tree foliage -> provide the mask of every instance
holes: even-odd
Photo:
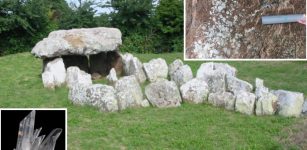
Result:
[[[136,52],[140,53],[182,51],[183,23],[183,0],[110,0],[98,3],[93,0],[79,0],[75,3],[67,4],[66,0],[0,0],[0,55],[9,54],[24,51],[30,51],[35,43],[47,36],[49,32],[60,29],[85,28],[95,27],[99,26],[119,28],[123,34],[123,44],[121,48],[123,51]],[[93,6],[104,8],[111,8],[112,12],[98,14]]]

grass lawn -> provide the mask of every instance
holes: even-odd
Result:
[[[22,53],[18,54],[0,57],[0,107],[5,108],[35,107],[50,108],[68,108],[68,149],[75,150],[122,149],[237,149],[278,149],[291,148],[296,149],[303,148],[307,149],[306,143],[298,142],[297,138],[295,133],[305,132],[307,136],[307,118],[286,118],[275,116],[255,117],[257,116],[248,116],[214,107],[206,104],[199,105],[185,104],[178,108],[161,109],[153,108],[130,109],[117,113],[103,113],[92,107],[84,107],[72,105],[68,99],[68,91],[66,87],[58,88],[54,91],[43,88],[40,75],[41,71],[41,60],[35,58],[29,53]],[[282,89],[302,92],[307,96],[307,62],[229,62],[238,69],[238,77],[253,83],[256,77],[264,79],[265,85],[273,89]],[[153,58],[162,57],[169,63],[178,58],[182,58],[182,53],[176,53],[172,54],[135,54],[144,62]],[[201,62],[187,62],[192,68],[194,76]]]

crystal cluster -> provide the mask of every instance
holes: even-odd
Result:
[[[45,139],[45,135],[43,135],[39,136],[40,132],[43,129],[41,128],[34,130],[35,116],[35,110],[34,110],[22,120],[19,125],[19,129],[17,143],[16,148],[13,150],[54,150],[56,142],[62,131],[62,129],[58,128],[54,129]]]

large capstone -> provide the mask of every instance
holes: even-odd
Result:
[[[31,53],[38,57],[43,58],[57,57],[67,55],[90,55],[97,54],[101,52],[106,52],[118,50],[118,48],[122,43],[120,30],[114,28],[110,28],[100,27],[98,28],[90,28],[86,29],[84,28],[80,29],[62,30],[54,31],[50,33],[48,37],[37,43],[33,49],[32,49]]]
[[[145,87],[145,94],[147,97],[147,98],[152,105],[160,108],[171,107],[176,107],[180,106],[181,101],[182,101],[178,87],[177,87],[175,82],[171,81],[168,81],[164,79],[161,79],[157,81],[152,83],[151,83]]]

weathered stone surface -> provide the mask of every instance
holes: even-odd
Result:
[[[262,79],[256,78],[255,83],[256,89],[255,90],[255,94],[258,99],[260,97],[264,94],[269,93],[269,89],[268,88],[264,86],[264,83]]]
[[[168,68],[167,64],[165,60],[161,58],[156,58],[158,59],[153,59],[148,62],[143,64],[144,70],[146,74],[147,78],[150,82],[154,82],[158,80],[160,78],[167,78],[168,72]]]
[[[127,76],[123,77],[116,82],[115,87],[117,97],[118,101],[119,109],[121,110],[132,107],[141,107],[143,99],[143,94],[139,83],[135,77],[134,75],[130,76]]]
[[[119,46],[122,43],[120,30],[113,28],[97,27],[99,28],[88,28],[65,30],[60,30],[51,32],[48,37],[37,43],[33,49],[31,53],[37,56],[42,58],[49,57],[53,57],[65,55],[90,55],[97,54],[101,52],[113,51],[117,50]]]
[[[144,99],[141,104],[142,107],[149,107],[150,105],[148,100],[146,99]]]
[[[69,91],[69,95],[68,97],[74,104],[83,105],[89,105],[97,107],[102,111],[109,112],[117,111],[118,109],[118,103],[116,97],[114,88],[111,86],[99,84],[87,85],[79,84],[74,85]]]
[[[179,86],[179,87],[185,83],[193,78],[193,74],[191,69],[189,65],[183,65],[185,66],[180,66],[177,70],[170,75],[171,80],[176,82],[175,83]]]
[[[203,103],[207,100],[209,92],[208,86],[206,82],[200,79],[195,78],[187,82],[180,87],[180,91],[182,96],[183,101],[186,102],[197,103],[195,104]]]
[[[44,86],[44,87],[51,88],[57,87],[63,85],[65,82],[66,76],[66,72],[64,64],[62,58],[57,58],[49,62],[46,66],[44,73],[42,74],[42,78]]]
[[[254,113],[254,109],[256,97],[253,93],[243,92],[244,91],[237,93],[236,97],[235,110],[244,114],[251,115]]]
[[[143,69],[143,65],[140,60],[136,57],[129,53],[124,53],[126,54],[122,55],[123,61],[124,74],[127,76],[134,75],[136,75],[135,76],[139,82],[140,83],[144,83],[146,81],[146,77],[145,73]]]
[[[302,113],[302,114],[307,115],[307,100],[305,100],[303,104]]]
[[[117,111],[119,109],[118,105],[118,101],[117,101],[114,88],[111,86],[99,84],[94,84],[87,88],[86,91],[87,102],[91,105],[97,107],[102,111],[109,112]]]
[[[278,103],[278,108],[277,113],[282,116],[291,117],[299,117],[300,113],[301,114],[304,101],[303,93],[294,92],[282,90],[277,90],[272,92],[278,97],[277,105]]]
[[[236,72],[237,72],[236,68],[233,67],[227,64],[223,63],[217,63],[210,62],[206,63],[203,63],[200,67],[197,72],[197,77],[200,78],[201,78],[207,75],[207,74],[211,74],[215,72],[219,72],[225,75],[232,76],[236,76]]]
[[[86,73],[78,68],[79,67],[69,67],[67,70],[66,81],[68,89],[69,88],[71,88],[77,84],[90,85],[92,84],[91,75]]]
[[[72,66],[76,66],[77,67],[81,70],[86,71],[84,72],[89,73],[89,64],[87,56],[77,55],[65,55],[67,56],[62,56],[64,64],[66,69]]]
[[[175,82],[171,81],[167,81],[167,80],[162,79],[155,82],[151,83],[145,87],[145,94],[147,97],[147,98],[152,105],[160,108],[171,107],[176,107],[180,106],[181,98],[180,93],[177,87]]]
[[[196,77],[199,78],[200,78],[206,81],[209,87],[211,93],[222,92],[226,91],[226,82],[225,80],[226,76],[235,76],[236,74],[236,70],[235,68],[228,65],[229,64],[217,63],[210,62],[208,63],[203,63],[198,70],[197,73]]]
[[[265,93],[261,95],[261,96],[257,98],[256,105],[256,111],[255,109],[256,115],[274,115],[277,109],[277,103],[278,97],[273,94],[268,92],[269,93]]]
[[[227,75],[226,78],[227,91],[229,91],[236,94],[237,93],[242,91],[247,92],[252,92],[253,88],[253,86],[249,83],[240,79],[236,78],[237,77]]]
[[[218,107],[222,107],[227,109],[228,110],[234,110],[235,108],[235,99],[236,99],[234,95],[232,93],[228,92],[221,92],[217,93],[210,93],[208,98],[208,102],[213,105]]]
[[[86,91],[89,86],[87,85],[80,84],[76,84],[76,85],[69,89],[68,99],[72,101],[73,104],[82,105],[89,105],[89,104]]]
[[[268,88],[265,87],[262,80],[258,78],[256,78],[256,84],[255,82],[256,87],[255,91],[256,99],[256,111],[255,109],[256,115],[274,115],[277,110],[277,101],[278,97],[271,93],[270,93]]]
[[[169,68],[169,74],[170,76],[180,67],[184,65],[181,59],[177,59],[171,63],[168,68]]]
[[[118,79],[116,73],[115,69],[113,67],[110,71],[109,75],[106,77],[107,80],[110,85],[114,85]]]

